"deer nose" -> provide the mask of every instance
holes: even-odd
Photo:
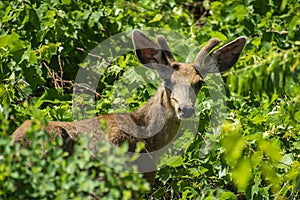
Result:
[[[193,107],[179,107],[178,112],[180,117],[183,118],[188,118],[194,115],[195,111]]]

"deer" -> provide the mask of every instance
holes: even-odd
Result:
[[[156,70],[163,81],[158,88],[154,96],[151,97],[145,105],[130,113],[107,114],[96,116],[94,118],[71,122],[49,121],[47,125],[40,128],[55,137],[62,137],[63,141],[63,150],[67,151],[71,153],[78,137],[84,133],[92,136],[95,141],[107,141],[117,147],[127,142],[129,147],[128,151],[134,152],[138,142],[145,144],[143,152],[147,152],[147,158],[136,162],[139,169],[146,168],[149,166],[155,167],[142,172],[151,185],[154,182],[156,173],[156,163],[163,153],[159,150],[162,149],[174,139],[178,133],[180,123],[183,119],[192,117],[195,112],[194,106],[197,95],[201,88],[205,78],[210,73],[223,73],[230,69],[238,60],[247,40],[244,36],[239,37],[223,46],[213,50],[218,45],[220,41],[215,38],[210,39],[199,52],[192,63],[188,63],[176,62],[164,36],[160,35],[156,37],[157,42],[151,39],[139,30],[132,31],[132,40],[136,56],[142,65],[152,70]],[[16,129],[12,136],[15,142],[21,142],[30,143],[26,138],[26,131],[32,125],[33,121],[27,119],[20,127]],[[105,121],[107,127],[105,132],[101,126],[99,121]]]

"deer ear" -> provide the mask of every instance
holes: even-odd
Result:
[[[151,68],[155,68],[153,67],[155,66],[150,63],[154,63],[166,65],[167,64],[167,60],[160,46],[156,43],[150,39],[140,31],[138,30],[134,30],[132,36],[134,48],[137,56],[141,63],[145,66]]]
[[[206,51],[206,55],[202,54],[203,57],[199,60],[198,55],[194,63],[197,69],[204,78],[208,73],[226,72],[224,71],[226,71],[232,67],[237,61],[246,43],[246,37],[242,36],[227,44],[221,47],[210,54],[209,53],[208,55]]]
[[[234,65],[237,61],[246,43],[246,37],[242,36],[229,43],[218,49],[211,54],[212,59],[214,60],[218,68],[219,73],[220,72],[224,72],[226,71]],[[211,72],[215,72],[217,71],[213,71]]]
[[[157,40],[164,54],[165,58],[166,58],[168,63],[171,63],[175,61],[174,57],[170,49],[166,40],[163,36],[159,35],[158,37],[157,35]]]

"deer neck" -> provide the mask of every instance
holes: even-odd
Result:
[[[170,97],[171,91],[162,84],[161,84],[156,93],[148,102],[147,104],[131,114],[131,117],[137,126],[146,127],[144,130],[148,136],[146,139],[149,150],[153,150],[158,149],[164,146],[170,142],[176,135],[179,127],[180,121],[176,115],[175,110],[171,103]]]

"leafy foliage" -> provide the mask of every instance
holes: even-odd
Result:
[[[92,157],[91,153],[85,149],[84,145],[76,145],[73,154],[70,155],[62,150],[63,138],[52,139],[44,131],[38,131],[40,126],[37,121],[27,133],[28,138],[32,141],[31,144],[21,147],[10,138],[1,133],[2,137],[0,147],[1,151],[0,176],[1,183],[0,188],[0,196],[5,199],[83,199],[120,199],[118,198],[126,199],[139,198],[145,194],[149,189],[149,184],[141,178],[141,174],[136,173],[132,174],[120,168],[116,170],[106,166],[98,160]],[[105,146],[102,145],[102,150],[98,156],[104,159],[111,160],[118,156],[118,165],[122,166],[129,158],[124,154],[127,150],[126,146],[122,147],[123,149],[117,151],[109,145]],[[8,128],[3,125],[2,128]],[[131,170],[136,172],[136,169]]]
[[[184,1],[101,1],[97,0],[75,1],[69,0],[52,0],[0,1],[0,137],[0,197],[5,199],[26,198],[46,199],[50,198],[65,199],[74,198],[129,199],[133,198],[184,199],[299,199],[300,183],[299,139],[300,128],[299,93],[300,5],[298,0],[271,0],[267,1],[251,0],[240,1],[226,0],[213,1],[205,0],[201,2],[204,11],[196,21],[192,13],[184,7]],[[59,139],[46,143],[42,150],[40,143],[50,138],[41,131],[37,131],[40,123],[45,124],[48,120],[73,121],[71,109],[71,94],[78,68],[90,51],[98,44],[111,36],[126,30],[147,27],[156,27],[175,30],[194,38],[202,44],[212,37],[216,37],[225,42],[242,35],[248,36],[248,44],[235,68],[223,76],[228,96],[225,120],[219,135],[211,134],[210,119],[215,102],[210,101],[209,92],[209,85],[204,86],[198,96],[197,115],[199,119],[198,132],[194,138],[188,133],[182,134],[187,140],[179,140],[177,146],[187,146],[184,154],[163,158],[164,166],[159,170],[153,192],[140,175],[123,172],[117,172],[93,159],[79,142],[72,156],[60,150],[61,143]],[[97,113],[118,112],[123,109],[112,107],[116,100],[114,86],[122,77],[128,77],[131,85],[139,81],[133,69],[140,65],[131,53],[118,57],[106,70],[98,85],[97,98]],[[32,144],[21,149],[8,136],[24,121],[31,118],[40,119],[28,133],[32,138]],[[158,83],[149,83],[138,88],[125,101],[128,106],[125,110],[133,110],[145,102],[153,94]],[[185,50],[185,41],[170,41],[172,49]],[[107,181],[97,181],[99,174]],[[120,92],[126,96],[126,88]]]

